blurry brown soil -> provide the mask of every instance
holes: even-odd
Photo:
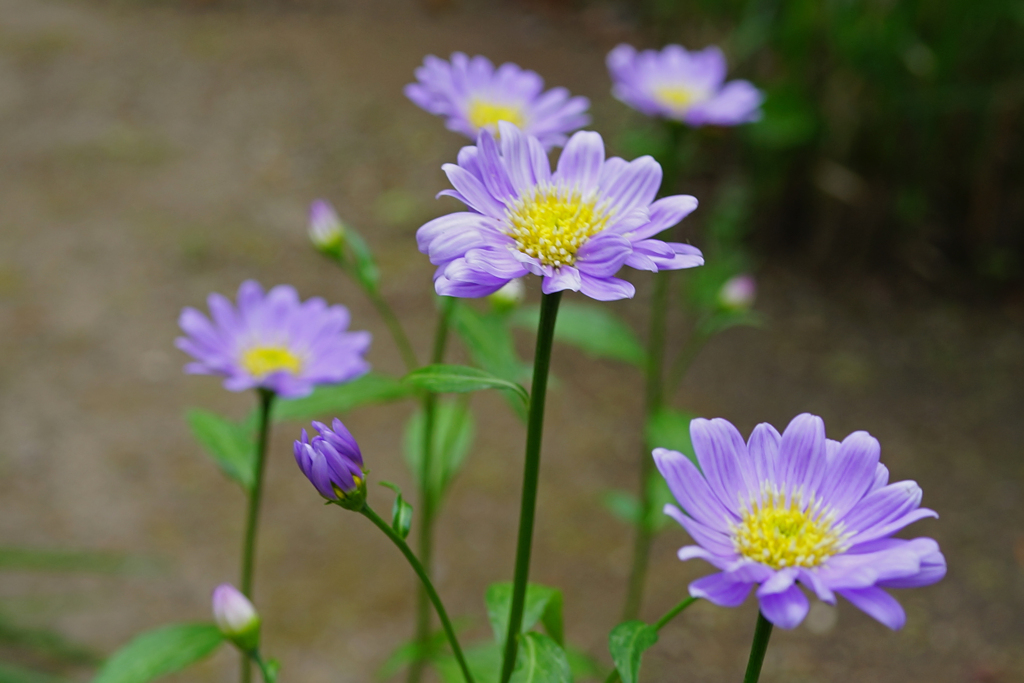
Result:
[[[123,578],[2,573],[0,605],[24,622],[55,625],[68,636],[108,653],[141,630],[172,621],[207,619],[211,587],[236,578],[243,499],[190,440],[182,413],[193,404],[240,416],[251,408],[251,396],[226,393],[215,379],[183,376],[173,341],[180,307],[201,304],[209,291],[232,293],[243,278],[294,283],[304,296],[321,295],[351,307],[355,325],[375,332],[372,361],[379,371],[399,373],[400,361],[382,325],[353,286],[307,247],[304,222],[308,201],[326,196],[366,234],[380,257],[389,298],[410,326],[422,355],[431,333],[430,266],[414,247],[413,232],[422,221],[457,206],[432,196],[447,185],[439,168],[465,143],[400,94],[424,54],[461,50],[519,63],[592,99],[596,129],[614,133],[622,127],[626,108],[610,99],[602,56],[626,30],[596,10],[577,28],[518,10],[462,5],[430,17],[409,1],[368,0],[318,12],[51,0],[1,0],[0,30],[0,545],[116,550],[156,560],[164,569]],[[803,410],[822,414],[833,439],[863,428],[878,436],[894,479],[916,478],[942,519],[915,524],[913,534],[936,536],[949,559],[949,577],[935,587],[901,593],[908,626],[895,635],[848,605],[815,607],[803,627],[773,635],[764,681],[1024,681],[1024,399],[1024,317],[1020,309],[966,308],[862,281],[827,289],[769,263],[758,306],[771,322],[767,329],[729,331],[701,355],[675,401],[700,415],[729,417],[746,433],[760,420],[780,426]],[[257,580],[257,602],[265,618],[265,650],[282,660],[287,681],[365,681],[410,630],[412,576],[393,548],[362,519],[324,506],[292,462],[288,446],[299,426],[288,424],[275,432]],[[631,369],[558,346],[554,361],[559,382],[550,402],[533,578],[564,588],[569,639],[606,662],[606,636],[620,610],[630,537],[599,505],[600,493],[611,486],[633,488],[641,409],[639,378]],[[523,430],[498,397],[474,397],[479,426],[476,447],[439,522],[438,585],[456,615],[469,615],[478,638],[488,636],[481,598],[487,583],[511,577]],[[750,599],[738,610],[698,605],[666,630],[644,666],[647,681],[738,681],[757,612]],[[346,418],[379,478],[410,484],[397,451],[410,404],[360,409]],[[645,616],[654,619],[707,567],[673,558],[686,535],[672,528],[656,544]],[[237,659],[226,651],[173,680],[232,681]],[[638,298],[612,307],[640,325],[649,281],[637,273]]]

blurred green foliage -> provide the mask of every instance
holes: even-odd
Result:
[[[647,27],[655,46],[675,42],[694,50],[716,41],[727,51],[731,77],[748,78],[767,92],[763,119],[728,136],[713,130],[701,130],[703,157],[695,170],[735,173],[738,167],[752,184],[756,209],[754,239],[762,246],[800,250],[821,268],[906,266],[926,280],[940,282],[965,271],[998,282],[1022,277],[1024,269],[1024,2],[1017,0],[634,0],[623,7]]]

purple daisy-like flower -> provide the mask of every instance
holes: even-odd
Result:
[[[311,439],[303,428],[301,439],[294,442],[293,452],[297,463],[304,474],[324,498],[358,510],[365,500],[366,485],[361,452],[355,439],[339,419],[335,418],[331,428],[320,422],[312,422],[313,427],[320,433]]]
[[[654,50],[637,51],[630,45],[622,44],[612,50],[605,59],[613,81],[613,96],[648,116],[659,116],[697,126],[709,125],[730,126],[756,121],[761,117],[760,107],[764,99],[763,93],[746,80],[725,81],[727,66],[722,50],[713,46],[700,51],[689,52],[679,45],[669,45],[659,52]]]
[[[688,244],[668,243],[651,238],[677,223],[697,207],[696,198],[679,194],[654,201],[662,179],[661,166],[648,155],[629,162],[617,157],[606,159],[603,141],[597,132],[577,132],[567,143],[553,172],[540,141],[506,122],[499,123],[500,140],[484,130],[475,145],[461,149],[457,164],[445,164],[444,170],[455,189],[440,192],[464,202],[472,211],[445,215],[422,226],[417,233],[418,246],[438,268],[434,276],[437,294],[458,297],[481,297],[493,293],[513,279],[531,273],[543,277],[543,293],[573,289],[597,300],[613,300],[633,297],[634,285],[613,276],[624,266],[654,271],[695,267],[704,263],[700,250]]]
[[[669,504],[664,510],[685,528],[698,545],[680,548],[679,559],[703,558],[721,571],[690,583],[690,594],[723,606],[739,606],[756,583],[761,612],[771,622],[786,629],[796,627],[808,612],[809,604],[797,581],[822,599],[834,605],[837,593],[889,628],[900,629],[906,620],[903,608],[885,589],[917,587],[937,583],[946,573],[946,562],[935,540],[929,538],[897,539],[890,536],[915,521],[938,514],[920,506],[922,491],[913,480],[888,484],[888,469],[879,462],[879,442],[864,430],[851,433],[841,443],[826,438],[822,419],[805,413],[794,418],[781,436],[770,424],[757,425],[746,444],[734,425],[723,419],[691,421],[691,436],[700,469],[681,453],[656,448],[653,458],[684,512]]]
[[[499,121],[506,121],[537,137],[546,149],[565,144],[567,134],[588,124],[590,119],[586,112],[590,101],[583,97],[571,97],[565,88],[557,87],[543,92],[544,81],[538,74],[508,62],[495,69],[491,61],[482,56],[469,57],[462,52],[452,53],[450,63],[432,55],[426,57],[422,66],[414,71],[418,82],[407,85],[404,91],[407,97],[417,105],[432,114],[446,117],[449,129],[475,139],[481,130],[496,132]]]
[[[188,373],[223,375],[225,388],[236,392],[258,387],[268,389],[285,398],[301,397],[310,393],[315,385],[345,382],[365,374],[370,367],[363,357],[371,342],[371,334],[365,331],[348,332],[350,317],[346,307],[339,305],[329,306],[318,296],[301,303],[295,288],[285,285],[276,286],[266,293],[256,281],[248,280],[239,287],[237,307],[222,295],[213,292],[207,300],[213,321],[192,307],[183,308],[178,324],[187,336],[177,338],[176,346],[196,359],[184,367]]]

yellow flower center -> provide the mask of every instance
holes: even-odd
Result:
[[[760,501],[751,501],[750,507],[743,512],[741,521],[732,527],[732,536],[737,552],[750,559],[777,569],[789,566],[816,567],[830,557],[845,550],[849,534],[844,533],[843,524],[835,525],[834,518],[813,501],[808,505],[803,505],[800,494],[787,495],[764,485]]]
[[[296,375],[300,372],[302,365],[301,359],[289,349],[283,346],[255,346],[242,353],[241,364],[254,377],[260,378],[275,372],[284,370]]]
[[[522,129],[527,121],[520,106],[492,102],[484,100],[474,99],[470,103],[467,115],[469,122],[478,129],[486,128],[496,131],[498,122],[505,121],[513,124]]]
[[[517,248],[523,253],[537,258],[542,264],[556,267],[574,264],[578,249],[592,236],[605,228],[611,215],[610,211],[598,204],[595,197],[584,198],[579,191],[553,187],[539,187],[530,194],[518,200],[509,210],[510,235],[515,239]]]
[[[667,107],[676,111],[683,112],[698,101],[705,99],[703,95],[699,91],[679,85],[668,85],[658,87],[654,89],[654,96],[657,101]]]

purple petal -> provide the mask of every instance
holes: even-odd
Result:
[[[739,517],[725,506],[712,491],[704,477],[693,463],[683,454],[663,448],[655,448],[652,454],[659,471],[666,481],[673,495],[688,515],[710,528],[723,533],[728,533],[730,524],[739,521]]]
[[[792,629],[800,624],[809,610],[809,600],[795,583],[783,592],[761,595],[759,590],[758,595],[761,612],[769,621],[783,629]]]
[[[634,231],[630,236],[634,241],[653,237],[678,223],[697,208],[698,200],[694,197],[687,195],[674,195],[657,200],[651,204],[649,211],[649,222],[641,228]]]
[[[848,600],[857,607],[884,625],[893,630],[898,630],[902,628],[906,620],[905,612],[899,603],[885,591],[875,586],[861,589],[839,591],[839,594]]]
[[[759,488],[754,480],[753,468],[742,437],[732,424],[721,418],[710,420],[698,418],[691,421],[690,428],[691,440],[702,471],[711,489],[726,508],[738,514],[743,507],[749,503]]]
[[[579,291],[581,284],[581,272],[572,266],[562,266],[555,269],[553,275],[544,277],[542,284],[542,290],[544,294],[549,294],[567,289],[573,291]]]
[[[751,434],[748,444],[748,451],[754,465],[755,475],[759,486],[766,481],[773,486],[778,485],[779,451],[782,437],[774,427],[767,423],[761,423],[756,426]]]
[[[823,469],[825,462],[825,436],[824,423],[820,417],[804,413],[794,418],[783,432],[779,455],[780,483],[788,491],[794,491],[805,485],[809,474],[815,474]]]
[[[756,121],[761,118],[760,107],[765,97],[757,88],[747,81],[736,80],[728,83],[713,97],[703,102],[696,103],[685,113],[684,120],[692,126],[712,125],[731,126]]]
[[[595,277],[602,278],[613,276],[619,271],[632,251],[633,247],[629,240],[619,235],[604,233],[600,233],[585,242],[578,251],[576,265],[579,270]]]
[[[601,301],[607,301],[631,298],[635,295],[635,287],[627,281],[612,277],[604,278],[597,278],[585,273],[581,273],[581,286],[579,291],[590,298]]]
[[[446,164],[441,167],[458,194],[457,198],[463,201],[471,208],[483,214],[495,217],[503,217],[505,210],[505,205],[496,199],[489,193],[481,180],[465,169],[458,165],[452,164]]]
[[[654,199],[660,187],[662,178],[662,168],[651,156],[642,156],[623,167],[617,177],[611,178],[601,184],[601,193],[611,201],[612,208],[618,213],[627,213],[639,207],[648,207]]]
[[[560,184],[578,190],[582,195],[587,196],[596,189],[605,156],[603,140],[597,132],[579,131],[572,136],[560,155],[555,176]]]
[[[705,599],[717,605],[724,607],[736,607],[743,603],[750,591],[752,584],[735,582],[730,580],[722,573],[708,575],[689,584],[689,592],[691,596]]]
[[[715,529],[704,525],[692,518],[684,514],[677,508],[670,504],[666,504],[663,512],[678,522],[698,544],[723,558],[733,558],[737,557],[734,545],[730,536]]]
[[[842,518],[867,492],[874,479],[875,470],[879,460],[880,448],[878,441],[867,432],[859,431],[848,435],[840,445],[834,460],[827,469],[824,480],[819,490],[819,496],[835,513],[838,518]]]

